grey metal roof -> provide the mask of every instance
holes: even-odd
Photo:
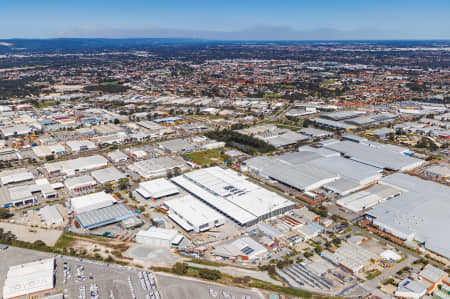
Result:
[[[316,138],[319,138],[328,136],[332,136],[334,134],[331,132],[314,128],[309,128],[309,127],[307,128],[303,128],[300,130],[298,132],[303,134],[309,136]]]
[[[328,183],[324,185],[325,188],[341,195],[344,195],[357,190],[361,188],[361,186],[358,181],[346,178],[341,178],[341,179]]]
[[[359,136],[360,135],[352,134],[345,134],[341,136],[343,137],[341,138],[349,140],[356,142],[363,142],[367,141],[367,138]]]
[[[158,143],[159,146],[168,150],[172,152],[186,152],[191,151],[195,149],[195,145],[188,140],[186,139],[172,139],[174,140],[163,141]]]
[[[325,118],[326,118],[334,120],[341,120],[355,117],[359,116],[363,114],[363,112],[357,111],[339,111],[337,112],[336,112],[325,114],[320,117]]]
[[[89,229],[93,228],[98,227],[120,221],[134,216],[132,212],[125,207],[125,206],[120,204],[116,204],[105,208],[97,209],[75,215],[77,219],[84,228]]]
[[[378,205],[372,210],[367,213],[376,218],[377,222],[382,223],[396,231],[406,233],[415,233],[415,239],[425,243],[425,247],[448,258],[450,257],[450,244],[446,228],[450,227],[450,199],[449,201],[450,188],[443,185],[401,173],[396,173],[382,179],[382,183],[391,185],[406,191],[403,194]]]
[[[318,148],[307,145],[308,146],[302,146],[297,149],[299,152],[303,152],[303,151],[316,153],[324,157],[336,157],[341,155],[337,152],[332,150],[327,149],[323,147]]]
[[[67,187],[67,188],[71,189],[77,186],[85,184],[95,184],[95,180],[89,175],[82,175],[84,176],[73,177],[66,179],[65,182],[64,182]]]
[[[395,150],[399,147],[394,148],[381,144],[373,142],[369,144],[357,143],[349,141],[343,141],[341,142],[325,145],[326,148],[342,153],[351,159],[359,162],[368,164],[376,167],[397,170],[405,170],[414,168],[419,166],[425,161],[405,155]]]
[[[398,284],[397,292],[404,292],[413,293],[421,295],[427,292],[427,287],[420,283],[416,281],[406,278]]]
[[[343,122],[360,126],[390,122],[397,118],[398,118],[399,115],[385,112],[387,113],[374,114],[361,116],[359,117],[346,120]]]
[[[94,171],[90,174],[100,183],[103,184],[114,181],[117,181],[121,179],[126,178],[126,175],[121,172],[114,167],[109,167],[107,168],[106,168]]]
[[[277,158],[263,157],[257,157],[246,161],[246,164],[251,167],[255,167],[261,170],[262,174],[276,180],[284,183],[300,190],[305,190],[310,188],[310,186],[323,182],[331,181],[337,179],[339,176],[335,173],[330,172],[316,167],[306,166],[305,163],[310,160],[321,156],[317,154],[308,152],[302,152],[300,153],[290,153]]]
[[[291,145],[296,143],[296,142],[309,140],[310,138],[304,135],[290,131],[280,135],[279,135],[273,138],[263,139],[267,142],[272,145],[276,147],[281,147]]]
[[[445,275],[446,277],[446,273],[445,271],[434,266],[430,264],[429,264],[424,267],[424,269],[418,274],[421,276],[424,278],[425,278],[432,282],[437,282],[441,280]]]
[[[381,171],[381,169],[368,165],[361,163],[348,159],[340,157],[331,157],[327,158],[323,158],[314,160],[308,163],[320,168],[327,170],[331,172],[339,173],[340,175],[354,180],[358,182],[378,175]]]
[[[119,150],[118,150],[108,153],[108,157],[114,161],[124,159],[128,159],[128,156]]]
[[[354,126],[348,124],[335,121],[326,119],[322,119],[316,118],[318,119],[313,119],[313,121],[320,125],[336,128],[343,129],[347,129],[354,128]]]
[[[395,131],[394,129],[388,128],[382,127],[384,128],[374,129],[376,130],[371,130],[370,132],[376,135],[382,135],[392,133],[396,132]]]
[[[287,153],[283,155],[277,157],[277,160],[278,159],[292,165],[297,165],[320,158],[321,157],[319,154],[312,152],[295,152],[291,153]]]

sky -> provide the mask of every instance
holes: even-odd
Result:
[[[265,39],[269,40],[300,39],[450,39],[450,0],[301,0],[119,0],[0,0],[0,39],[15,38],[93,37],[121,38],[128,37],[185,37],[215,39]]]

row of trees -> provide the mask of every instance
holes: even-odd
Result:
[[[213,281],[220,279],[222,276],[220,272],[221,271],[205,268],[202,268],[198,269],[198,274],[201,278],[209,280],[215,280]],[[172,268],[172,272],[179,275],[184,275],[188,273],[189,267],[187,263],[176,263]]]
[[[51,251],[52,248],[47,246],[43,241],[39,240],[36,241],[32,243],[18,240],[17,239],[16,235],[15,235],[10,231],[6,231],[2,228],[0,228],[0,243],[3,244],[15,246],[19,247],[44,251]]]
[[[245,135],[228,129],[219,130],[207,132],[205,135],[209,138],[217,140],[226,142],[226,146],[236,148],[248,154],[254,155],[256,152],[265,153],[273,151],[277,148],[263,141],[252,136]]]

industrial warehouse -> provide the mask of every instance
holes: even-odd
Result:
[[[279,156],[268,157],[264,156],[252,158],[244,162],[243,170],[248,170],[268,179],[273,179],[298,190],[305,191],[313,190],[322,187],[341,195],[345,195],[355,191],[370,183],[374,182],[381,178],[381,169],[351,160],[343,158],[336,154],[324,152],[323,149],[315,149],[311,147],[300,148],[300,152],[289,153]]]
[[[179,193],[178,188],[170,181],[164,178],[159,178],[161,179],[157,179],[140,183],[138,188],[134,191],[145,199],[157,199],[165,197]]]
[[[10,267],[6,278],[3,290],[3,298],[8,299],[17,298],[25,296],[29,296],[35,294],[40,293],[54,289],[55,283],[55,258],[51,258],[29,263]]]
[[[273,192],[267,190],[247,180],[245,176],[239,174],[229,169],[223,169],[219,167],[212,167],[193,171],[171,179],[176,184],[204,202],[222,213],[240,225],[251,225],[255,224],[259,221],[278,215],[295,208],[295,203]]]
[[[178,157],[174,158],[169,156],[154,158],[141,161],[137,162],[133,164],[129,165],[129,169],[137,173],[141,176],[147,179],[159,177],[167,175],[167,172],[175,169],[176,168],[180,169],[181,172],[187,170],[186,162],[182,159]]]
[[[76,218],[82,227],[89,230],[110,224],[122,221],[134,217],[133,213],[125,206],[121,204],[116,204],[101,208],[92,210],[77,214]]]
[[[78,172],[82,172],[105,167],[108,165],[108,161],[102,156],[98,155],[92,155],[94,156],[82,157],[76,159],[44,164],[44,166],[47,171],[49,175],[57,175],[64,174],[70,176],[75,174]]]
[[[400,195],[402,192],[401,190],[385,184],[379,184],[371,187],[367,189],[347,196],[340,199],[336,202],[338,206],[344,207],[349,210],[353,212],[358,212],[372,207],[380,203],[393,198]]]
[[[326,148],[340,153],[352,160],[379,168],[397,171],[407,171],[420,166],[424,163],[424,161],[404,154],[409,150],[407,148],[386,144],[371,142],[364,139],[360,142],[348,141],[329,140],[324,146]]]
[[[1,172],[0,173],[0,181],[2,185],[6,185],[11,184],[28,181],[32,180],[35,176],[30,172],[28,171],[24,168],[20,168],[22,169],[5,170]]]
[[[169,218],[171,219],[186,231],[190,231],[201,232],[209,230],[209,229],[223,225],[225,220],[223,216],[207,205],[198,199],[188,195],[186,196],[166,201],[164,205],[169,209],[168,214]]]
[[[177,232],[176,230],[159,228],[155,227],[151,227],[148,229],[139,231],[136,235],[136,242],[148,245],[163,247],[169,247],[173,245],[176,245],[180,243],[184,237]]]
[[[92,193],[87,195],[71,198],[70,201],[71,206],[75,213],[79,214],[85,212],[110,206],[116,202],[113,196],[102,191],[103,192]]]
[[[372,221],[373,225],[378,227],[384,231],[406,241],[416,240],[430,250],[448,258],[450,257],[450,244],[448,238],[448,221],[450,218],[450,202],[449,200],[450,188],[443,185],[401,173],[397,173],[383,178],[382,183],[402,190],[402,194],[390,200],[384,202],[367,212],[367,217]]]
[[[71,198],[70,201],[72,209],[75,213],[75,217],[78,222],[84,229],[89,230],[130,219],[130,223],[138,224],[140,222],[126,206],[122,204],[116,204],[116,199],[111,195],[104,192],[98,192],[82,196]]]

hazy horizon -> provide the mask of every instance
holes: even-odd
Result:
[[[395,1],[381,0],[374,2],[363,2],[355,0],[334,1],[330,0],[309,1],[295,0],[286,0],[281,3],[267,0],[229,1],[212,0],[208,1],[197,0],[187,1],[176,0],[170,1],[157,0],[153,1],[135,0],[124,1],[112,0],[98,0],[94,1],[80,0],[75,3],[69,3],[53,0],[34,1],[30,0],[11,1],[7,0],[0,5],[0,39],[23,38],[59,38],[63,37],[78,38],[195,38],[215,40],[425,40],[450,39],[450,1],[438,0],[421,1],[417,0],[406,1],[402,0]]]

